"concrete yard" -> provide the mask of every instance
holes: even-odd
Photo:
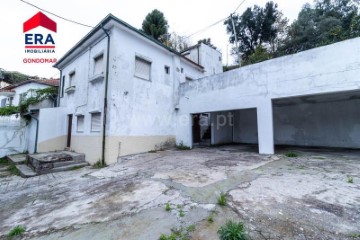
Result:
[[[256,148],[250,146],[230,145],[211,148],[196,148],[190,151],[168,150],[130,156],[120,158],[118,163],[102,169],[93,169],[89,167],[71,171],[48,174],[26,179],[15,176],[0,177],[0,198],[1,204],[0,219],[0,238],[6,239],[6,235],[14,226],[21,225],[27,229],[23,239],[112,239],[157,240],[162,233],[170,234],[172,229],[180,229],[195,224],[195,230],[190,232],[191,239],[204,240],[218,239],[216,231],[229,219],[243,222],[252,239],[357,239],[360,235],[360,151],[325,149],[291,149],[298,157],[290,158],[285,156],[289,149],[278,149],[276,155],[259,155]],[[217,199],[221,192],[227,193],[227,206],[223,207],[217,205]],[[171,211],[165,211],[166,202],[171,204]],[[214,219],[212,223],[207,220],[210,215]]]

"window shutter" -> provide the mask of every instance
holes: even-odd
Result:
[[[84,116],[77,116],[77,131],[79,132],[83,132],[84,130]]]
[[[97,57],[93,60],[95,61],[94,64],[94,75],[98,75],[103,73],[103,55],[101,55]]]
[[[5,107],[6,103],[6,99],[5,98],[1,100],[1,107]]]
[[[151,63],[138,57],[136,57],[135,66],[135,75],[138,77],[148,80],[150,80],[151,68]]]
[[[101,129],[101,113],[92,113],[91,116],[91,131],[100,131]]]

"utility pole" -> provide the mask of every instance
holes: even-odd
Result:
[[[241,65],[241,57],[239,49],[239,45],[237,37],[237,35],[234,22],[233,18],[233,14],[230,15],[231,19],[233,28],[233,31],[235,39],[236,44],[236,48],[238,52],[238,56],[239,68]]]

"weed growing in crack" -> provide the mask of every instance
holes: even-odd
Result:
[[[161,234],[159,238],[159,240],[190,240],[191,238],[191,234],[194,230],[195,232],[195,225],[193,224],[185,228],[182,227],[178,228],[172,228],[171,230],[171,234],[169,235]]]
[[[99,169],[107,167],[107,165],[102,163],[103,162],[99,159],[92,167],[92,168],[97,169]]]
[[[290,152],[292,151],[288,152],[285,154],[285,155],[290,158],[295,158],[299,156],[299,154],[294,152]]]
[[[217,205],[224,206],[225,206],[227,202],[226,196],[225,193],[222,192],[222,194],[221,192],[217,202],[219,204]]]
[[[209,223],[213,223],[214,222],[213,217],[213,216],[214,215],[210,214],[207,219],[208,224]]]
[[[180,208],[179,215],[180,217],[184,217],[185,216],[185,212],[181,209]]]
[[[20,176],[20,172],[16,166],[15,164],[10,164],[7,169],[11,174],[15,175]]]
[[[7,235],[8,239],[11,239],[15,237],[23,235],[23,234],[26,230],[25,227],[19,225],[11,229],[9,233]]]
[[[354,180],[352,176],[349,176],[347,182],[352,184],[353,182],[354,184]]]
[[[165,208],[166,211],[171,211],[171,208],[170,203],[166,203]]]
[[[184,145],[184,144],[185,143],[181,142],[177,145],[176,144],[176,148],[179,150],[190,150],[192,149],[188,146]]]
[[[246,232],[245,231],[244,224],[240,222],[234,222],[230,220],[231,221],[227,221],[225,225],[221,226],[219,230],[218,229],[218,233],[220,240],[248,240],[249,238]]]

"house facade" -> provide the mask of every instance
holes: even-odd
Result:
[[[93,163],[101,159],[103,153],[107,163],[115,162],[119,156],[126,155],[164,148],[175,144],[176,120],[177,108],[179,101],[179,85],[184,82],[190,81],[222,72],[221,52],[201,43],[196,49],[199,59],[191,59],[172,50],[122,21],[113,16],[109,15],[93,30],[63,57],[55,65],[61,73],[57,113],[48,115],[40,113],[40,123],[43,118],[56,115],[65,124],[60,124],[58,131],[51,136],[44,136],[40,133],[39,151],[48,151],[67,147],[78,152],[85,153],[88,161]],[[105,133],[103,130],[105,124]]]
[[[61,82],[59,92],[58,107],[54,109],[42,109],[39,114],[40,121],[38,151],[60,150],[66,147],[78,152],[85,153],[87,161],[94,163],[104,158],[107,163],[117,162],[118,157],[172,146],[176,143],[192,147],[201,144],[212,145],[234,143],[258,144],[260,154],[273,154],[275,145],[288,145],[318,147],[360,148],[360,131],[359,116],[360,82],[358,77],[360,73],[360,38],[353,39],[300,53],[271,60],[222,73],[221,53],[201,43],[181,53],[177,53],[113,16],[109,15],[62,58],[55,66],[61,73]]]

